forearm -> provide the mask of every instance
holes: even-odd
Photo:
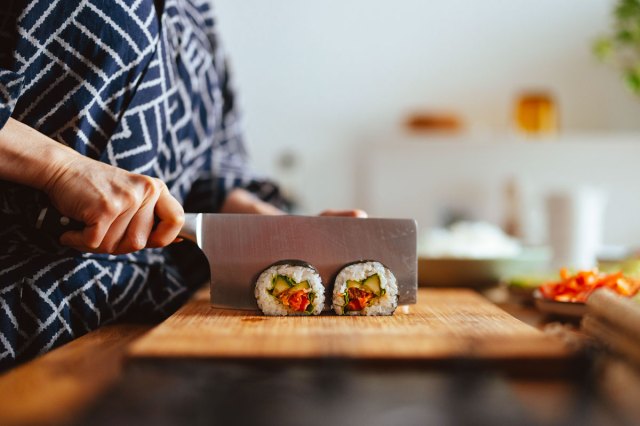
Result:
[[[59,243],[83,251],[116,254],[128,253],[144,248],[163,247],[174,241],[184,221],[184,213],[181,205],[170,193],[165,183],[156,178],[134,173],[87,157],[10,118],[0,131],[0,180],[18,183],[43,191],[49,199],[52,205],[64,215],[83,223],[84,229],[68,231],[61,236]]]
[[[275,207],[263,201],[244,189],[238,188],[230,192],[225,200],[219,213],[239,213],[250,214],[279,215],[288,213]],[[323,216],[338,216],[345,217],[364,218],[368,217],[367,213],[363,210],[357,209],[346,209],[344,210],[325,210],[318,215]]]
[[[55,179],[56,173],[64,162],[81,154],[61,144],[32,128],[14,119],[10,118],[0,131],[0,179],[25,185],[40,190],[46,190],[52,180]]]
[[[255,214],[278,215],[285,214],[285,212],[261,200],[249,192],[243,189],[234,189],[228,194],[220,211],[222,213],[236,213]]]

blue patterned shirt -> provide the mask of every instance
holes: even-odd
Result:
[[[247,169],[247,157],[238,126],[236,110],[223,53],[217,41],[209,0],[5,0],[0,15],[0,128],[12,117],[88,157],[122,168],[162,179],[187,211],[216,211],[231,187],[247,187],[263,198],[277,197],[277,188],[255,178]],[[167,250],[146,250],[123,256],[80,254],[59,246],[53,239],[33,231],[34,215],[47,200],[42,192],[10,182],[0,182],[0,367],[45,351],[113,319],[147,306],[149,311],[166,314],[185,298],[195,281],[185,260]]]

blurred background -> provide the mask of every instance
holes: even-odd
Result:
[[[295,203],[297,213],[315,213],[327,208],[365,208],[373,216],[414,217],[423,231],[462,220],[489,222],[529,244],[543,244],[549,241],[549,196],[560,193],[570,198],[577,192],[597,191],[604,207],[599,243],[603,247],[640,246],[640,99],[630,91],[618,67],[602,62],[593,51],[597,39],[614,31],[614,1],[604,0],[487,0],[480,2],[468,0],[365,0],[306,2],[291,0],[216,0],[215,5],[223,39],[231,61],[254,168],[278,180]]]

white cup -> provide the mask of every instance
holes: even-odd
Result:
[[[602,243],[603,222],[606,200],[606,196],[604,192],[592,187],[583,187],[570,190],[557,191],[548,194],[546,198],[548,233],[548,240],[553,252],[553,259],[552,263],[554,267],[565,267],[575,269],[589,269],[595,267],[597,263],[596,254]]]

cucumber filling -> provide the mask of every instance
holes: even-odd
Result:
[[[355,311],[362,311],[365,307],[370,306],[379,298],[383,296],[386,292],[381,286],[380,278],[378,274],[374,274],[360,281],[352,280],[348,280],[346,284],[347,289],[343,295],[344,299],[344,312]]]
[[[268,290],[270,294],[284,306],[295,311],[310,314],[314,311],[313,301],[315,298],[315,293],[311,292],[311,287],[308,281],[297,282],[289,276],[279,274],[272,278],[272,288]]]

